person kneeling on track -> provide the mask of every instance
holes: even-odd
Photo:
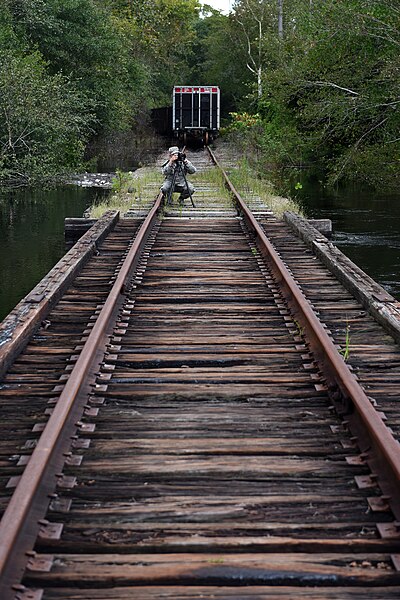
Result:
[[[182,154],[177,146],[173,146],[169,148],[169,160],[163,165],[162,170],[165,180],[161,188],[164,195],[172,201],[172,192],[179,192],[180,194],[178,201],[181,206],[185,199],[191,197],[195,190],[195,189],[191,183],[187,181],[186,174],[192,174],[196,172],[196,169],[192,163],[187,159],[185,154]],[[174,188],[171,193],[171,188],[174,182]]]

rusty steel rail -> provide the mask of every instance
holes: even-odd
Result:
[[[254,234],[260,251],[270,267],[274,277],[283,294],[294,319],[299,323],[320,370],[326,379],[328,390],[337,407],[347,406],[346,419],[355,435],[362,454],[360,460],[368,463],[373,474],[377,476],[378,483],[386,497],[396,518],[400,520],[400,445],[386,426],[381,417],[339,353],[337,348],[328,335],[312,308],[261,227],[231,182],[228,176],[209,147],[207,148],[213,161],[223,174],[227,186],[233,196],[249,230]]]
[[[97,244],[101,242],[115,226],[119,218],[119,211],[107,211],[77,242],[58,262],[27,296],[21,300],[0,325],[0,378],[4,375],[15,359],[23,349],[31,336],[36,332],[42,322],[72,281],[95,252]]]
[[[141,253],[156,221],[162,201],[162,194],[160,193],[140,229],[127,255],[106,301],[102,308],[54,409],[23,473],[0,523],[0,599],[5,600],[13,599],[15,595],[15,587],[21,579],[29,558],[32,558],[32,551],[40,526],[39,520],[44,518],[50,501],[50,496],[56,487],[58,474],[64,465],[71,443],[71,439],[77,428],[83,425],[79,421],[83,413],[90,388],[89,378],[96,373],[104,357],[105,346],[109,339],[125,297],[126,286],[132,272],[139,262]]]

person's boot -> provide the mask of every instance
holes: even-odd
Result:
[[[184,204],[184,199],[181,194],[178,198],[178,202],[179,206],[183,206]]]

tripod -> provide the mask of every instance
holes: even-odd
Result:
[[[172,196],[174,192],[177,177],[180,173],[182,175],[184,180],[187,192],[188,193],[193,207],[195,206],[188,184],[184,169],[182,165],[182,160],[178,159],[176,162],[176,167],[174,171],[171,186],[168,191],[167,200],[167,205],[172,204]]]

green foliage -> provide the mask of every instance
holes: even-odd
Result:
[[[10,3],[10,11],[13,16],[16,31],[29,47],[37,48],[48,63],[49,72],[53,74],[60,73],[70,78],[94,103],[99,128],[115,129],[128,127],[132,122],[132,107],[135,103],[135,84],[143,82],[142,72],[130,53],[132,31],[124,27],[120,19],[112,19],[103,7],[92,0],[17,0]]]
[[[4,50],[8,49],[11,50],[16,49],[21,45],[14,31],[12,17],[6,5],[6,0],[0,0],[0,48]]]
[[[172,85],[189,77],[189,60],[195,35],[195,26],[199,19],[199,3],[195,0],[0,0],[0,50],[2,54],[0,80],[4,90],[0,99],[3,112],[0,118],[0,135],[3,145],[0,151],[0,178],[18,178],[27,182],[76,168],[79,164],[89,136],[129,130],[137,123],[145,124],[150,106],[169,104]],[[10,64],[3,58],[10,52]]]
[[[124,172],[118,169],[117,168],[116,174],[112,181],[112,189],[115,193],[119,193],[126,190],[132,181],[132,172]]]
[[[400,61],[398,49],[400,45],[400,12],[397,4],[386,0],[352,0],[313,2],[306,0],[293,0],[283,3],[283,36],[278,33],[278,2],[274,0],[236,0],[230,17],[219,21],[220,28],[213,28],[214,44],[218,68],[224,69],[224,60],[232,62],[235,76],[231,78],[234,83],[241,81],[232,111],[260,115],[261,125],[246,127],[235,118],[229,129],[242,128],[246,144],[271,165],[300,166],[316,163],[324,167],[332,183],[345,179],[355,179],[381,186],[398,186],[400,177],[398,168],[400,115]],[[221,52],[221,44],[230,51]]]
[[[192,48],[195,37],[195,25],[199,17],[199,5],[198,0],[119,0],[110,2],[117,14],[124,14],[134,33],[135,41],[132,52],[145,63],[149,74],[149,92],[154,106],[163,106],[170,102],[172,86],[187,81],[189,74],[189,65]]]
[[[227,131],[242,131],[247,130],[256,126],[261,123],[259,114],[252,115],[246,112],[241,113],[231,112],[230,115],[232,120],[230,125]]]
[[[324,160],[332,181],[354,177],[368,181],[372,162],[376,162],[374,172],[395,161],[399,148],[397,140],[400,123],[398,109],[400,87],[399,77],[395,75],[400,66],[398,47],[400,40],[400,14],[398,10],[392,10],[388,3],[371,2],[348,2],[342,11],[336,6],[331,6],[328,14],[320,12],[319,18],[324,19],[328,26],[327,34],[321,37],[310,53],[307,61],[309,69],[297,92],[301,114],[300,124],[307,136],[311,138],[309,131],[317,127],[316,143],[325,148]],[[328,52],[329,37],[334,33],[336,38],[334,47]]]
[[[24,55],[16,52],[0,50],[0,180],[18,183],[24,182],[29,183],[39,179],[48,179],[60,173],[76,169],[80,164],[84,149],[84,141],[88,136],[93,119],[90,102],[62,75],[49,75],[43,60],[38,52]]]
[[[32,182],[79,168],[89,135],[112,130],[125,130],[131,127],[137,117],[147,109],[148,103],[144,101],[150,87],[147,65],[133,53],[137,32],[122,14],[114,14],[101,3],[94,0],[0,0],[1,7],[0,14],[0,102],[2,109],[0,117],[0,179]]]
[[[242,107],[242,102],[249,90],[249,84],[251,80],[250,72],[246,69],[246,57],[243,53],[242,48],[236,43],[237,27],[234,20],[205,5],[203,9],[202,18],[197,21],[196,28],[196,38],[194,42],[192,54],[188,57],[191,67],[191,79],[199,84],[210,85],[219,85],[221,92],[221,107],[223,115],[227,115],[229,111],[239,111]]]

